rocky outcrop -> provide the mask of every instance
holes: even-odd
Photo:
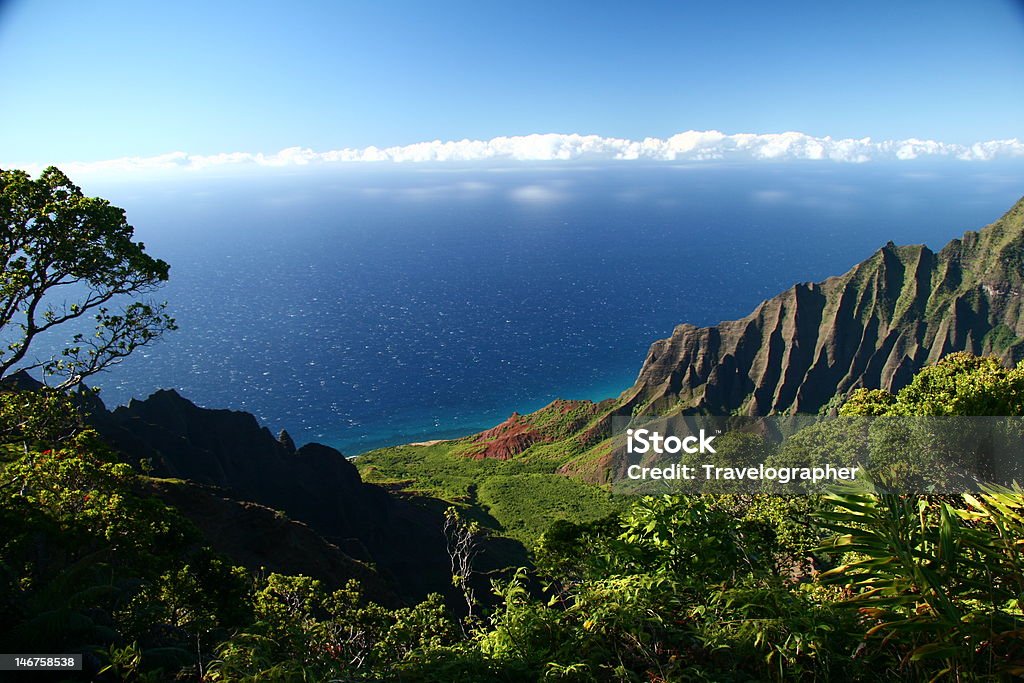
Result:
[[[503,460],[508,460],[524,452],[535,444],[555,442],[573,434],[583,428],[600,410],[600,406],[590,401],[576,401],[557,399],[540,410],[525,416],[515,412],[506,420],[500,424],[468,439],[470,446],[467,451],[470,457],[477,459],[489,458]]]
[[[615,412],[626,415],[636,411],[763,415],[772,413],[816,412],[834,396],[862,387],[898,390],[919,368],[953,351],[964,350],[979,354],[994,354],[1013,364],[1024,356],[1024,297],[1024,203],[1022,199],[996,223],[952,241],[936,254],[923,245],[899,246],[890,243],[843,275],[817,283],[801,283],[764,302],[745,318],[702,328],[685,324],[677,327],[670,338],[653,343],[634,386],[623,394]]]
[[[456,606],[461,597],[451,584],[451,570],[443,530],[445,505],[439,501],[397,496],[381,487],[364,483],[354,465],[337,450],[318,444],[307,444],[294,450],[261,425],[249,413],[201,408],[169,389],[109,412],[94,405],[91,422],[118,451],[157,477],[178,479],[201,485],[171,502],[210,534],[206,541],[231,557],[230,531],[221,524],[203,523],[203,511],[216,508],[221,519],[235,518],[242,536],[248,536],[254,525],[270,530],[270,526],[251,517],[265,517],[266,508],[280,511],[309,528],[350,561],[346,562],[311,541],[302,547],[313,548],[314,555],[303,560],[305,566],[327,568],[326,581],[343,576],[346,565],[351,571],[348,578],[361,578],[356,568],[371,565],[397,594],[413,602],[434,591],[449,595]],[[525,551],[496,543],[481,555],[481,572],[507,566],[510,556],[525,562]],[[197,495],[202,487],[215,487],[220,498],[235,502],[236,507]],[[240,563],[256,551],[251,549],[241,555]],[[283,528],[298,539],[296,527]],[[270,535],[265,542],[272,545],[276,540]]]
[[[297,449],[296,445],[290,434],[283,428],[278,435],[278,441],[285,449],[287,453],[294,454]]]

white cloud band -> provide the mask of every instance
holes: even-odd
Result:
[[[1024,142],[1018,139],[993,140],[966,145],[911,138],[906,140],[838,139],[811,136],[800,132],[761,134],[725,134],[718,131],[687,131],[664,139],[648,137],[640,141],[579,134],[539,134],[494,138],[487,140],[434,141],[384,148],[374,146],[317,152],[307,148],[291,147],[272,154],[242,152],[200,155],[177,152],[148,157],[127,157],[97,162],[70,162],[59,164],[65,171],[75,174],[114,174],[174,170],[198,170],[229,167],[281,167],[317,164],[382,163],[542,161],[600,161],[815,160],[860,163],[876,160],[910,160],[925,157],[938,157],[974,161],[1024,157]],[[37,170],[34,164],[25,170]]]

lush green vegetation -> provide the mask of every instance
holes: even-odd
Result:
[[[624,501],[599,488],[564,476],[547,473],[529,473],[490,478],[479,485],[477,498],[479,505],[501,524],[500,531],[528,545],[535,541],[556,520],[583,522],[604,517],[625,507]]]
[[[1024,367],[1008,369],[993,357],[979,357],[963,352],[948,355],[938,363],[917,373],[910,384],[894,395],[884,391],[860,389],[851,395],[840,411],[842,415],[901,416],[1007,416],[1024,415]]]
[[[482,520],[489,520],[493,530],[530,545],[556,520],[584,522],[604,517],[623,508],[626,502],[600,488],[556,473],[557,462],[545,458],[529,457],[511,460],[473,459],[459,452],[467,446],[459,442],[442,442],[423,446],[406,446],[384,449],[359,457],[357,463],[365,481],[387,485],[411,494],[420,494],[447,501]]]
[[[5,616],[0,627],[0,650],[7,652],[79,652],[109,665],[126,666],[133,653],[146,652],[146,667],[173,670],[191,666],[199,648],[209,648],[247,620],[243,602],[252,579],[203,546],[196,531],[176,511],[152,497],[137,493],[140,475],[116,459],[94,433],[82,427],[73,403],[64,394],[4,391],[0,396],[0,435],[3,441],[0,473],[0,610]]]

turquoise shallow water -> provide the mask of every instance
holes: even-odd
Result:
[[[172,280],[159,296],[168,301],[182,329],[99,379],[103,398],[112,405],[166,386],[174,388],[201,405],[248,410],[274,431],[286,427],[299,443],[317,439],[352,454],[383,445],[452,436],[494,425],[514,410],[529,412],[557,397],[598,399],[614,395],[632,384],[650,344],[683,322],[705,325],[743,315],[761,301],[794,283],[841,273],[889,240],[939,247],[953,237],[995,219],[1024,192],[1024,165],[949,163],[850,166],[830,163],[666,166],[622,165],[586,169],[551,165],[509,169],[393,167],[240,178],[199,178],[171,183],[141,182],[85,186],[124,207],[150,251],[172,263]]]

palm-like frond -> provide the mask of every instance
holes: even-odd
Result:
[[[906,663],[943,662],[938,674],[1010,673],[1023,664],[1021,642],[1024,638],[1019,600],[1024,586],[1021,551],[1024,540],[1024,490],[986,487],[977,496],[965,495],[958,501],[923,498],[880,492],[871,484],[861,484],[839,488],[826,496],[829,507],[818,514],[820,524],[835,534],[821,550],[842,555],[842,564],[821,575],[822,582],[843,586],[850,592],[846,604],[859,610],[868,623],[867,636],[880,636],[884,644],[900,643],[906,650]]]

